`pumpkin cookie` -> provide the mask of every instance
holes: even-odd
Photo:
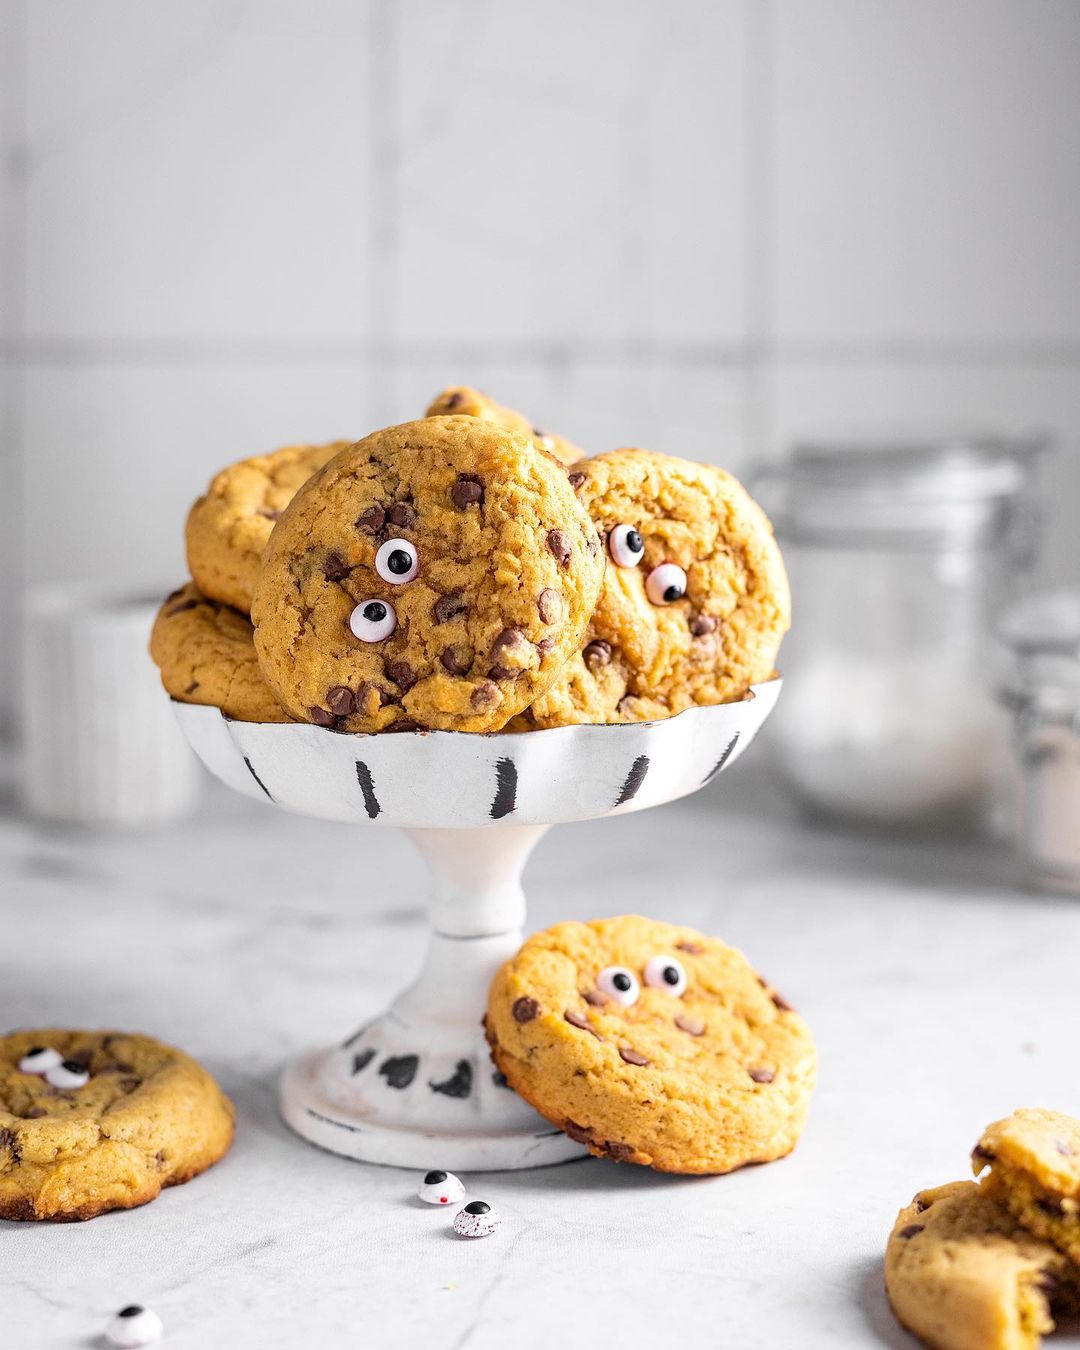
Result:
[[[160,671],[165,690],[178,701],[217,706],[228,716],[243,722],[287,722],[292,720],[276,700],[261,673],[255,651],[252,625],[246,616],[204,597],[190,582],[171,594],[161,607],[151,632],[150,653]]]
[[[1054,1327],[1052,1312],[1075,1313],[1080,1286],[1080,1270],[1053,1246],[1027,1233],[985,1187],[971,1182],[957,1182],[921,1192],[899,1214],[885,1249],[885,1286],[896,1317],[927,1345],[939,1350],[1034,1350]]]
[[[0,1038],[0,1219],[86,1220],[109,1210],[134,1207],[155,1199],[163,1187],[184,1183],[221,1159],[231,1144],[234,1120],[234,1108],[202,1066],[180,1051],[145,1036],[122,1033],[46,1029],[15,1032]]]
[[[495,731],[548,688],[580,641],[599,592],[605,563],[598,536],[560,467],[518,434],[488,420],[461,416],[430,418],[379,431],[342,453],[301,489],[274,529],[257,583],[252,613],[262,671],[284,707],[297,718],[349,732],[426,728],[466,731]]]
[[[989,1165],[992,1170],[982,1185],[1010,1210],[1027,1230],[1049,1241],[1080,1263],[1080,1120],[1047,1109],[1022,1109],[988,1127],[972,1153],[972,1163],[976,1176]]]
[[[608,567],[602,593],[581,651],[569,663],[550,691],[532,705],[519,724],[522,729],[580,723],[648,720],[671,716],[693,705],[724,703],[744,698],[751,685],[773,677],[778,648],[790,621],[790,596],[782,558],[766,516],[733,477],[712,467],[638,449],[626,449],[579,462],[569,478],[607,545]]]
[[[520,1095],[594,1154],[680,1173],[719,1173],[781,1157],[793,1149],[802,1129],[815,1079],[816,1055],[806,1023],[751,968],[740,952],[692,930],[632,915],[584,923],[568,921],[531,937],[497,974],[490,989],[485,1028],[495,1064]]]
[[[427,409],[426,416],[457,415],[473,416],[508,428],[529,438],[537,448],[552,455],[565,465],[571,465],[582,458],[583,452],[563,437],[533,425],[525,415],[498,403],[479,391],[466,386],[453,386],[440,393]]]
[[[215,476],[206,492],[192,507],[186,523],[186,545],[189,568],[194,581],[204,595],[248,613],[261,556],[275,522],[301,485],[350,442],[338,441],[323,445],[293,445],[230,465]]]

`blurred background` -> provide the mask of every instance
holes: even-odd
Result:
[[[1024,555],[1025,585],[1070,582],[1080,566],[1080,6],[1073,0],[551,0],[543,5],[472,0],[260,0],[147,5],[136,0],[1,0],[0,105],[4,182],[0,235],[3,487],[0,705],[9,732],[41,688],[17,694],[19,594],[29,585],[94,579],[152,593],[183,579],[182,524],[188,505],[223,463],[291,441],[351,437],[418,414],[442,385],[468,381],[594,451],[631,443],[711,461],[751,479],[809,437],[858,426],[873,440],[899,426],[966,427],[1006,438],[1038,431],[1053,441],[1034,491],[1045,508]],[[1013,573],[1013,556],[993,522],[963,574]],[[810,628],[841,593],[827,576],[796,599]],[[978,603],[997,606],[996,582]]]

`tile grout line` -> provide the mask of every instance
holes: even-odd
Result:
[[[773,275],[774,269],[773,226],[773,102],[774,96],[772,54],[773,24],[772,0],[749,0],[744,35],[744,218],[744,324],[746,336],[745,374],[742,393],[744,451],[751,467],[767,458],[772,427],[772,361],[774,353]]]
[[[394,0],[369,0],[368,57],[368,139],[370,180],[368,184],[367,239],[368,324],[372,337],[354,351],[366,365],[367,420],[378,426],[391,415],[396,369],[400,211],[398,197],[400,150],[397,101],[398,61],[398,24]]]

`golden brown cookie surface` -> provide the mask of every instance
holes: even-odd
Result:
[[[534,703],[525,716],[537,728],[576,722],[635,721],[670,716],[691,706],[743,699],[752,684],[772,678],[780,642],[790,623],[790,595],[782,559],[767,518],[735,479],[715,467],[630,448],[579,462],[569,477],[600,532],[609,555],[604,587],[582,649],[546,696]]]
[[[1080,1271],[1055,1248],[1024,1231],[1006,1209],[974,1182],[957,1182],[920,1192],[898,1215],[886,1247],[885,1281],[888,1298],[899,1320],[926,1344],[938,1350],[1033,1350],[1053,1328],[1052,1310],[1074,1310],[1080,1286]]]
[[[1051,1242],[1080,1263],[1080,1121],[1058,1112],[1039,1108],[1024,1108],[988,1127],[971,1155],[976,1175],[989,1166],[991,1170],[983,1184],[1029,1231]]]
[[[494,1061],[511,1086],[542,1114],[596,1154],[674,1172],[719,1173],[781,1157],[794,1148],[806,1116],[817,1068],[814,1046],[805,1023],[751,968],[740,952],[692,930],[634,915],[584,923],[566,922],[533,936],[497,974],[490,989],[485,1025]]]
[[[461,416],[434,417],[377,432],[341,454],[302,488],[275,528],[257,584],[252,613],[260,665],[280,701],[294,716],[340,730],[365,732],[413,727],[466,731],[497,730],[550,685],[579,643],[599,592],[605,562],[596,531],[571,490],[564,470],[522,437],[493,422]]]
[[[573,464],[582,457],[582,450],[559,435],[532,424],[524,414],[498,403],[481,392],[468,386],[451,386],[440,393],[427,408],[426,416],[449,415],[463,415],[472,416],[504,426],[529,438],[537,448],[552,455],[565,465]]]
[[[194,581],[203,594],[248,614],[261,555],[277,519],[302,484],[349,442],[339,441],[321,445],[294,445],[232,464],[215,475],[205,495],[192,506],[186,525],[187,561]]]
[[[152,628],[150,650],[168,694],[180,701],[219,707],[228,716],[240,721],[263,722],[287,722],[292,720],[274,697],[260,670],[254,646],[252,625],[245,615],[201,595],[190,582],[166,598]]]
[[[232,1141],[234,1108],[202,1066],[182,1052],[146,1036],[123,1033],[44,1029],[15,1032],[0,1038],[0,1219],[86,1219],[113,1209],[135,1207],[154,1199],[163,1187],[183,1183],[221,1159]],[[59,1056],[64,1062],[46,1075],[38,1071]]]

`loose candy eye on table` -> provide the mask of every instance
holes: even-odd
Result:
[[[456,1215],[453,1224],[454,1230],[459,1236],[467,1238],[477,1238],[489,1236],[496,1232],[501,1225],[501,1216],[485,1201],[477,1200],[469,1203]]]
[[[464,1185],[454,1174],[439,1170],[433,1170],[425,1175],[417,1193],[420,1200],[426,1203],[438,1206],[443,1206],[463,1200],[466,1192]]]
[[[161,1320],[150,1308],[133,1304],[122,1308],[108,1323],[105,1330],[105,1340],[107,1344],[128,1350],[132,1350],[153,1344],[159,1340],[164,1330]]]

